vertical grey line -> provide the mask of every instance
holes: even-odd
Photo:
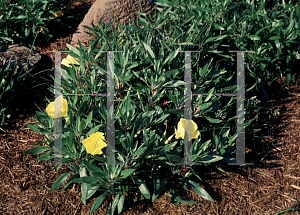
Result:
[[[244,164],[245,162],[245,132],[244,123],[245,119],[244,110],[245,88],[245,80],[244,73],[245,75],[244,60],[244,54],[242,51],[238,51],[237,54],[237,101],[236,105],[237,111],[237,125],[236,123],[237,130],[237,134],[236,145],[237,151],[236,155],[237,163],[241,163]]]
[[[188,136],[187,140],[186,138],[184,144],[185,145],[184,150],[185,161],[186,165],[191,162],[192,158],[192,150],[191,152],[192,146],[192,121],[191,123],[192,117],[192,108],[191,104],[192,102],[191,97],[192,99],[191,84],[191,51],[186,51],[185,54],[185,74],[184,78],[185,84],[185,90],[184,92],[185,98],[184,121],[185,121],[184,126],[185,132],[185,136],[188,135]]]
[[[55,55],[55,87],[54,91],[55,91],[54,112],[54,116],[60,115],[61,116],[62,114],[62,99],[56,99],[62,96],[61,89],[61,52],[56,50]],[[54,139],[55,137],[54,144],[54,163],[58,165],[62,165],[62,116],[58,118],[54,118]]]
[[[237,54],[237,105],[236,103],[237,114],[236,127],[237,131],[236,146],[236,163],[229,163],[229,165],[253,165],[253,163],[245,163],[245,110],[244,106],[245,94],[245,75],[244,56],[244,52],[248,52],[255,53],[252,51],[229,51],[232,52],[236,52]]]
[[[114,154],[115,148],[115,138],[114,117],[114,85],[115,87],[114,78],[114,52],[112,51],[108,51],[107,65],[107,146],[106,150],[107,154],[107,159],[108,165],[114,165],[115,163],[115,152]]]

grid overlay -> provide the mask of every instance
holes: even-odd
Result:
[[[185,101],[184,118],[186,122],[184,126],[185,130],[185,136],[192,137],[192,130],[186,128],[191,128],[192,112],[192,96],[210,95],[217,96],[236,96],[237,100],[236,109],[237,107],[237,120],[236,126],[237,130],[236,147],[237,150],[236,155],[236,163],[229,163],[229,165],[238,165],[242,166],[247,165],[253,165],[253,163],[245,163],[245,130],[244,126],[245,118],[244,119],[245,111],[244,107],[245,93],[244,60],[244,52],[255,53],[252,51],[228,51],[237,53],[237,85],[238,89],[236,94],[231,93],[201,94],[192,94],[191,89],[191,52],[201,52],[199,51],[181,51],[185,53],[185,74],[184,78],[185,84],[185,89],[184,93],[185,97]],[[107,127],[107,163],[98,163],[101,165],[115,165],[115,140],[114,117],[114,59],[113,52],[123,52],[121,51],[101,51],[104,52],[108,52],[107,65],[108,65],[107,76],[107,94],[86,94],[84,95],[97,96],[107,96],[107,108],[108,112]],[[56,138],[54,141],[54,162],[47,163],[47,165],[62,165],[62,117],[54,118],[54,137]],[[46,51],[49,52],[55,52],[55,80],[54,82],[55,98],[62,96],[61,83],[62,76],[61,75],[61,52],[69,52],[67,51]],[[184,144],[184,163],[176,163],[176,165],[200,165],[200,163],[192,163],[192,139],[186,138]],[[54,114],[60,112],[62,108],[62,100],[57,99],[54,106],[55,107]],[[64,163],[65,166],[72,163]],[[67,95],[78,95],[76,94],[64,94]]]

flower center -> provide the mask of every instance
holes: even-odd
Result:
[[[94,142],[94,146],[97,147],[98,147],[98,141],[96,142]]]

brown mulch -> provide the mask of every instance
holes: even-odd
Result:
[[[299,115],[299,104],[300,88],[292,84],[286,89],[275,87],[267,89],[270,97],[270,101],[264,102],[263,106],[275,109],[280,109],[280,115],[272,118],[264,125],[262,133],[264,134],[263,144],[251,148],[246,156],[247,161],[254,163],[254,166],[238,167],[224,164],[220,165],[232,178],[222,177],[203,169],[198,170],[203,181],[197,181],[212,197],[216,201],[212,203],[199,197],[193,190],[186,192],[182,189],[177,189],[179,195],[188,197],[198,203],[193,205],[181,203],[178,207],[171,204],[169,199],[166,195],[162,195],[153,203],[149,200],[144,200],[138,203],[133,202],[123,214],[208,214],[272,214],[295,206],[295,200],[300,201],[300,176],[299,165],[300,161],[299,148],[300,135],[299,128],[300,124]],[[39,88],[35,93],[43,99],[33,101],[29,99],[27,104],[22,104],[23,109],[14,117],[9,126],[6,134],[0,134],[0,214],[48,214],[88,214],[95,199],[89,199],[84,206],[81,200],[80,184],[74,184],[70,190],[49,192],[52,185],[61,174],[69,170],[65,165],[57,173],[45,162],[36,161],[35,157],[24,154],[25,151],[33,147],[33,145],[44,140],[43,136],[26,127],[25,124],[35,124],[30,118],[39,109],[34,105],[34,101],[42,110],[46,107],[45,96],[49,97],[48,86]],[[58,50],[67,49],[65,44],[69,42],[73,33],[94,1],[94,0],[72,1],[69,13],[75,16],[76,20],[72,22],[72,29],[67,30],[63,28],[56,30],[57,34],[47,43],[37,45],[37,49],[42,55],[42,59],[36,69],[53,69],[49,72],[36,77],[38,83],[54,83],[46,74],[53,74],[54,64],[54,53],[46,53],[47,50]],[[299,214],[300,208],[299,203],[294,210],[284,214]],[[103,206],[94,214],[106,214]]]

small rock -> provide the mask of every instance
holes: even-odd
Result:
[[[70,44],[75,47],[79,47],[78,40],[85,46],[88,46],[89,41],[94,38],[90,35],[85,32],[91,32],[82,26],[87,26],[92,28],[92,23],[97,27],[100,20],[103,16],[102,24],[103,22],[106,24],[113,21],[113,27],[116,28],[119,19],[120,21],[120,25],[128,25],[128,17],[132,20],[136,19],[137,15],[135,11],[138,11],[140,4],[140,12],[148,14],[153,11],[156,7],[153,0],[96,0],[92,6],[89,10],[73,35]],[[114,20],[113,15],[110,9],[114,12],[115,18]],[[121,30],[118,31],[121,33]]]
[[[32,50],[24,46],[20,46],[17,44],[13,44],[15,45],[9,45],[7,50],[1,50],[0,48],[0,66],[1,66],[8,62],[11,56],[10,67],[13,69],[15,66],[19,68],[23,68],[27,70],[31,69],[36,63],[38,63],[41,58],[41,56],[39,53]]]

